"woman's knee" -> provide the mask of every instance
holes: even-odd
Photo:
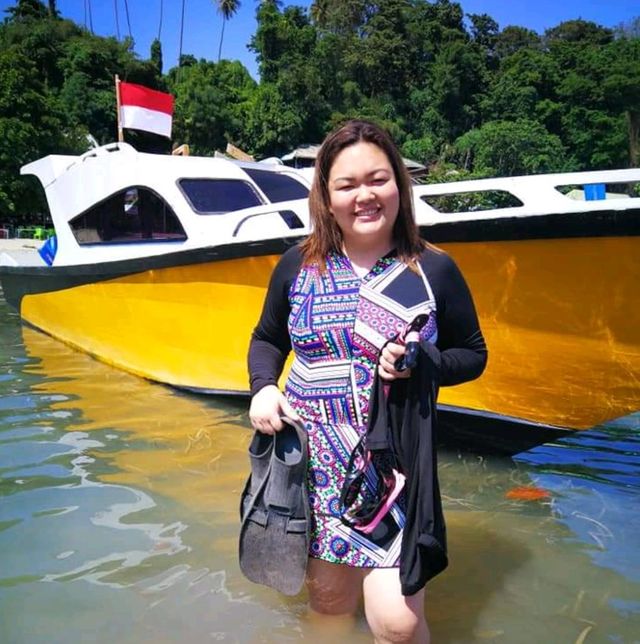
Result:
[[[426,644],[429,640],[428,631],[424,617],[410,610],[395,610],[388,608],[377,613],[373,611],[367,611],[367,621],[377,643],[392,644],[408,643],[417,644]]]
[[[367,575],[364,585],[365,611],[367,621],[377,643],[401,643],[428,644],[430,637],[424,613],[424,590],[414,595],[406,597],[402,595],[397,569],[378,569]]]

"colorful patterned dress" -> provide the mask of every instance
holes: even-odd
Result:
[[[285,395],[304,422],[309,434],[309,461],[308,488],[314,521],[309,556],[332,562],[361,567],[394,567],[399,565],[402,531],[405,521],[402,496],[371,534],[365,534],[342,523],[339,516],[339,500],[347,464],[353,448],[366,430],[370,395],[381,348],[419,314],[430,313],[429,322],[421,331],[421,341],[434,343],[441,356],[440,385],[455,384],[478,376],[486,361],[486,350],[469,290],[457,267],[448,255],[432,249],[425,250],[415,270],[410,269],[391,254],[380,259],[365,277],[358,278],[347,257],[338,253],[329,254],[325,273],[316,266],[302,265],[300,251],[294,247],[284,254],[273,274],[262,314],[252,338],[249,353],[249,366],[252,396],[264,386],[277,384],[287,355],[292,348],[295,356],[285,387]],[[375,484],[373,470],[366,479],[371,486]]]
[[[388,567],[398,565],[404,514],[399,503],[394,505],[388,517],[369,536],[340,522],[340,497],[346,466],[353,448],[366,429],[370,395],[380,351],[386,342],[397,336],[416,315],[435,310],[435,302],[426,278],[410,271],[394,257],[383,257],[363,279],[357,277],[347,257],[339,254],[330,254],[324,275],[316,266],[302,267],[289,293],[291,308],[288,325],[295,358],[285,389],[288,399],[304,421],[309,433],[310,461],[308,487],[314,519],[310,555],[327,561],[361,567]],[[400,278],[416,297],[409,298],[413,305],[407,306],[384,293]],[[425,329],[425,333],[435,335],[435,315],[433,323]]]

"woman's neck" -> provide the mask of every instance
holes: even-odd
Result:
[[[345,243],[343,245],[343,252],[348,258],[355,272],[359,277],[363,277],[368,274],[379,259],[387,254],[393,249],[393,242],[387,242],[373,246],[367,245],[356,245]]]

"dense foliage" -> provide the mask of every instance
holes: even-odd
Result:
[[[161,41],[154,41],[147,61],[134,54],[132,39],[102,38],[59,16],[53,1],[17,0],[0,26],[0,223],[20,224],[43,209],[39,190],[18,174],[21,165],[47,154],[85,151],[89,134],[102,144],[116,138],[114,75],[175,94],[174,144],[188,143],[193,153],[207,155],[231,142],[257,157],[280,155],[301,144],[319,142],[330,127],[347,117],[366,116],[386,125],[410,157],[432,167],[434,177],[505,175],[565,170],[600,169],[638,165],[640,150],[640,30],[638,18],[614,30],[581,20],[570,20],[540,34],[516,25],[502,28],[488,15],[464,14],[460,5],[449,0],[316,0],[309,11],[297,6],[282,7],[278,0],[263,0],[256,5],[258,27],[249,46],[258,60],[260,82],[256,82],[239,62],[199,60],[184,54],[178,66],[163,74]],[[125,139],[140,148],[169,151],[169,142],[128,130]],[[232,19],[237,3],[218,3],[224,20]]]

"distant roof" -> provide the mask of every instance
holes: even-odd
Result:
[[[415,161],[414,160],[403,157],[403,161],[410,173],[418,172],[427,171],[427,167],[426,166]]]
[[[309,144],[307,145],[303,145],[297,148],[281,157],[282,161],[288,161],[292,160],[301,159],[315,160],[316,157],[320,149],[320,145],[315,145]]]
[[[321,146],[316,144],[307,144],[302,145],[281,157],[283,162],[293,161],[294,162],[302,160],[307,161],[314,161],[319,151]],[[403,161],[408,170],[412,174],[419,174],[427,172],[427,167],[413,160],[407,158],[403,158]]]

